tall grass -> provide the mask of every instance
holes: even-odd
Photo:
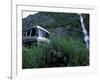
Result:
[[[78,41],[73,39],[69,37],[62,37],[56,36],[52,36],[50,39],[50,43],[48,43],[45,45],[41,47],[42,46],[36,46],[32,45],[31,47],[27,49],[24,47],[23,46],[22,56],[23,68],[38,68],[53,67],[51,66],[52,64],[54,68],[54,65],[56,68],[56,64],[52,63],[54,58],[56,57],[53,57],[53,53],[52,55],[51,52],[52,49],[57,52],[61,52],[67,59],[68,57],[67,65],[65,66],[85,66],[89,65],[89,50],[85,48],[83,43],[82,42],[78,40]],[[65,63],[61,62],[64,64],[67,64]]]
[[[75,40],[70,37],[61,37],[57,36],[59,37],[55,36],[57,37],[53,37],[51,41],[51,44],[52,48],[53,48],[58,51],[61,51],[68,59],[69,57],[69,61],[68,66],[84,66],[89,65],[89,50],[85,48],[83,43],[80,41]]]

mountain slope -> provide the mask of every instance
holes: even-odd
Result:
[[[26,18],[22,19],[22,24],[23,30],[27,28],[35,25],[39,25],[44,28],[48,30],[48,32],[49,30],[51,34],[57,34],[55,35],[66,36],[64,35],[70,36],[77,39],[82,39],[83,36],[82,35],[81,25],[79,15],[78,15],[75,13],[64,13],[48,12],[38,12],[38,13],[34,15],[30,15]],[[88,33],[89,35],[89,14],[82,14],[83,18],[84,18],[84,22]]]

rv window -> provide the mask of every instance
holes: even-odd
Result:
[[[46,32],[40,29],[39,32],[39,36],[47,38],[49,37],[49,34]]]
[[[49,38],[49,34],[47,32],[45,35],[46,38]]]
[[[32,31],[31,36],[35,36],[36,34],[36,29],[32,29]]]
[[[30,34],[30,31],[27,31],[27,36],[31,35]]]

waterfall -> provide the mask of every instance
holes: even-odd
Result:
[[[82,31],[84,35],[84,39],[86,47],[87,48],[89,48],[89,37],[87,33],[87,31],[85,27],[85,26],[82,15],[80,14],[79,13],[81,25]]]

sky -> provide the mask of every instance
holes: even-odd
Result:
[[[30,15],[33,15],[39,12],[29,11],[23,11],[23,18],[25,18]]]

